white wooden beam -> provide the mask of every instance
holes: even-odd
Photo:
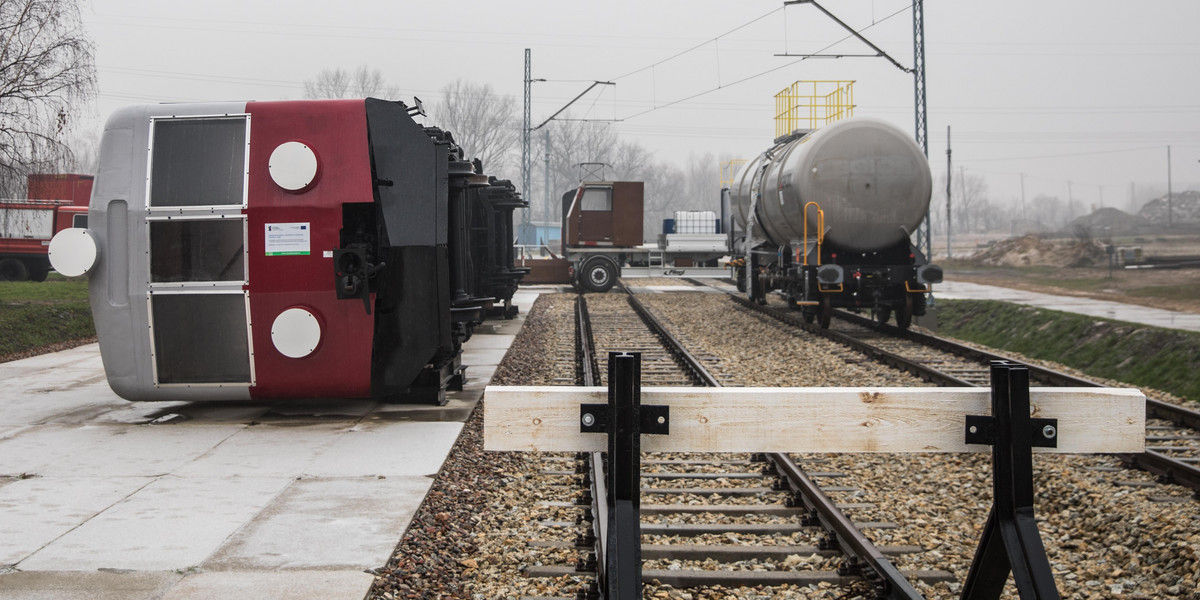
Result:
[[[964,441],[965,415],[990,415],[990,388],[690,388],[642,387],[641,403],[670,405],[670,436],[642,435],[643,452],[966,452],[991,450],[987,445],[967,445]],[[484,395],[485,449],[500,451],[602,451],[607,447],[604,433],[580,433],[580,403],[607,403],[607,388],[488,386]],[[1082,453],[1137,452],[1144,451],[1145,399],[1140,390],[1121,388],[1030,388],[1031,416],[1058,419],[1058,449],[1034,448],[1035,452]]]

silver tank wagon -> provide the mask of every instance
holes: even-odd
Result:
[[[850,250],[869,251],[892,246],[912,233],[925,216],[931,193],[931,175],[923,153],[907,134],[893,125],[877,119],[856,116],[782,143],[745,165],[732,186],[735,219],[744,228],[755,197],[760,194],[755,207],[758,216],[755,233],[779,246],[804,239],[805,204],[816,201],[824,212],[825,241]],[[816,211],[809,209],[807,231],[810,238],[816,235]]]

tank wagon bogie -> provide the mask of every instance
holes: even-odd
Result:
[[[404,103],[368,99],[358,100],[181,104],[131,107],[114,114],[106,124],[87,228],[71,230],[51,243],[51,259],[64,274],[88,274],[91,305],[109,384],[119,395],[130,400],[220,400],[331,397],[444,401],[444,390],[461,380],[460,347],[493,304],[512,315],[511,296],[524,270],[513,268],[511,213],[524,203],[510,183],[484,175],[481,164],[466,160],[450,133],[418,124]]]
[[[931,177],[925,155],[905,133],[886,122],[862,117],[848,119],[815,131],[800,131],[780,139],[772,148],[744,166],[736,178],[731,191],[734,218],[744,235],[734,243],[734,265],[740,289],[761,302],[769,291],[780,290],[792,308],[802,310],[809,321],[818,317],[826,327],[832,308],[869,309],[883,322],[895,313],[898,326],[907,327],[913,317],[925,314],[925,296],[931,284],[941,282],[941,269],[928,263],[909,238],[925,217],[931,192]]]

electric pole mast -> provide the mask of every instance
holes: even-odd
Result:
[[[913,17],[914,60],[912,72],[914,79],[915,136],[917,144],[928,159],[925,64],[923,10],[923,0],[914,0],[912,9]],[[929,261],[932,256],[932,244],[930,226],[930,215],[927,207],[925,218],[918,230],[917,247],[923,251]]]
[[[522,137],[522,150],[521,157],[522,197],[529,201],[531,180],[530,134],[531,120],[531,51],[528,47],[525,51],[524,76],[524,107]],[[520,230],[521,234],[527,236],[530,228],[531,206],[526,206],[522,211],[522,225]],[[529,243],[529,240],[521,240],[525,243]]]
[[[947,220],[946,225],[947,230],[946,234],[947,240],[947,259],[952,258],[951,245],[951,194],[952,166],[951,133],[951,127],[947,125],[947,148],[946,153],[947,157],[946,208],[946,216]],[[927,257],[932,261],[932,256]]]

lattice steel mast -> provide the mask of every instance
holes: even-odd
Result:
[[[528,200],[531,182],[530,146],[531,108],[531,49],[526,48],[525,52],[524,75],[524,103],[522,137],[521,164],[522,197]],[[520,229],[521,234],[527,236],[530,228],[531,208],[527,205],[522,211],[522,225]]]
[[[928,159],[925,64],[923,11],[923,0],[913,0],[913,19],[914,65],[912,71],[914,78],[915,139]],[[925,255],[927,260],[932,260],[932,247],[930,227],[930,215],[927,207],[925,218],[918,230],[917,241],[917,246]]]

